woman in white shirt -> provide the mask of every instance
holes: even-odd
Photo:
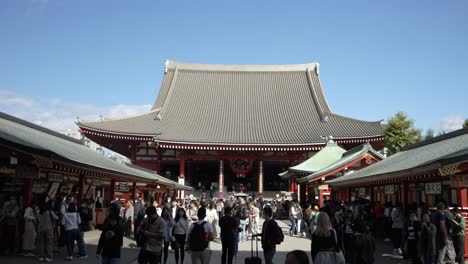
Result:
[[[23,246],[24,256],[34,256],[33,252],[34,252],[35,248],[36,234],[36,229],[35,224],[37,220],[36,204],[33,202],[31,202],[30,206],[27,207],[24,212],[25,227],[25,231],[23,237]]]
[[[80,243],[78,243],[80,234],[79,233],[79,224],[81,223],[81,219],[75,204],[71,203],[68,207],[68,211],[63,215],[62,222],[63,227],[64,225],[67,251],[67,255],[66,260],[73,260],[72,253],[73,255],[74,244],[76,240],[79,245],[79,252],[80,258],[87,257],[84,249],[84,245],[80,245]]]
[[[176,216],[174,220],[174,226],[172,230],[172,242],[176,242],[177,246],[179,246],[174,249],[175,251],[175,256],[176,264],[178,264],[179,262],[179,255],[180,257],[181,262],[179,263],[184,263],[184,259],[185,245],[187,237],[189,226],[189,221],[186,212],[183,208],[178,208]]]
[[[217,229],[219,217],[214,202],[211,201],[208,206],[207,211],[207,215],[205,220],[211,224],[213,228],[213,237],[216,239],[218,236],[218,231]]]

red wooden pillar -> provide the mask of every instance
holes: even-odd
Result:
[[[319,207],[322,207],[323,205],[323,194],[324,190],[320,189],[319,192]]]
[[[221,160],[219,162],[219,170],[218,187],[218,197],[219,199],[223,199],[224,197],[224,162],[225,161]]]
[[[352,194],[351,187],[348,187],[347,190],[347,200],[350,202],[352,199]]]
[[[32,199],[32,185],[33,181],[32,178],[27,178],[25,179],[24,180],[23,198],[22,201],[22,207],[25,208],[31,203]]]
[[[82,174],[80,174],[79,177],[78,190],[77,205],[80,206],[82,202],[84,194],[85,176]]]
[[[264,188],[264,183],[263,166],[263,161],[259,161],[259,166],[258,183],[258,190],[257,190],[259,195],[262,196],[263,196]]]
[[[136,182],[133,182],[132,187],[132,195],[133,203],[137,202],[136,201]]]
[[[409,195],[408,190],[409,192],[408,186],[408,182],[405,181],[403,184],[403,208],[407,209],[406,208],[407,203],[408,204]]]
[[[109,204],[114,200],[115,196],[115,183],[116,185],[115,179],[112,179],[110,184],[109,197]]]

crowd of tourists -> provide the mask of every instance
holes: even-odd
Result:
[[[304,232],[311,236],[311,255],[314,263],[374,263],[376,244],[374,237],[378,236],[393,244],[393,254],[400,255],[409,260],[414,264],[451,263],[464,263],[465,220],[456,204],[451,211],[443,201],[439,202],[436,209],[431,211],[424,203],[407,205],[403,208],[399,202],[394,205],[387,203],[383,205],[379,202],[374,203],[363,199],[353,202],[345,203],[327,201],[321,209],[316,206],[306,205],[304,210],[297,203],[291,202],[289,207],[290,235],[297,235],[304,236]]]
[[[436,210],[431,210],[423,203],[406,205],[376,202],[360,199],[346,203],[327,201],[320,208],[317,204],[277,199],[267,202],[260,199],[236,198],[232,196],[224,200],[202,197],[198,199],[191,197],[179,200],[168,199],[160,205],[157,201],[144,202],[140,197],[135,202],[129,201],[123,202],[118,198],[110,203],[107,216],[102,226],[96,253],[104,264],[119,263],[124,236],[133,239],[140,248],[138,264],[168,263],[170,249],[174,252],[175,263],[184,263],[187,252],[192,263],[210,263],[212,258],[210,243],[216,242],[222,245],[221,259],[212,261],[231,264],[237,258],[239,244],[251,240],[259,240],[266,264],[272,263],[278,246],[284,241],[283,231],[278,224],[278,219],[290,224],[288,232],[290,236],[296,236],[311,239],[310,253],[297,250],[287,253],[286,264],[308,263],[309,255],[315,264],[343,263],[360,264],[373,264],[376,247],[375,236],[393,244],[393,254],[402,256],[415,264],[450,263],[464,263],[465,220],[457,206],[453,205],[448,209],[444,202],[438,202]],[[61,203],[55,205],[50,201],[37,204],[33,202],[22,211],[24,223],[18,223],[20,210],[16,197],[12,196],[4,204],[0,213],[2,238],[0,248],[0,254],[13,254],[17,250],[15,241],[18,224],[23,226],[23,235],[20,244],[23,255],[29,257],[37,256],[40,261],[52,262],[55,242],[66,249],[66,260],[88,257],[84,237],[84,232],[92,229],[93,213],[89,201],[83,200],[79,208],[72,196],[65,197]],[[245,263],[257,263],[256,257],[252,256]]]
[[[87,200],[83,200],[79,208],[72,196],[65,197],[63,201],[54,205],[53,201],[44,199],[37,203],[33,201],[21,212],[23,217],[19,217],[20,211],[17,200],[15,196],[11,196],[4,204],[0,212],[1,231],[0,252],[1,255],[14,255],[20,247],[23,256],[28,257],[33,257],[37,256],[39,261],[52,262],[54,253],[54,244],[59,247],[66,248],[66,260],[71,260],[75,257],[80,258],[88,258],[84,239],[84,233],[92,229],[91,224],[93,218],[93,210],[90,208]],[[17,241],[17,231],[22,229],[22,235],[20,241]],[[75,242],[78,247],[78,253],[74,254]]]

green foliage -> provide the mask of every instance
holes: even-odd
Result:
[[[463,125],[462,124],[463,128],[468,128],[468,117],[466,120],[465,118]]]
[[[385,139],[384,144],[387,149],[388,156],[392,155],[400,151],[403,147],[419,142],[421,139],[421,130],[414,127],[414,121],[408,118],[406,114],[402,112],[398,112],[394,117],[389,118],[388,123],[385,127]]]
[[[424,135],[424,140],[432,139],[434,136],[434,131],[432,129],[428,129],[426,132],[425,137]]]

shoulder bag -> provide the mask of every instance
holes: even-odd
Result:
[[[337,235],[335,230],[333,229],[332,229],[335,240],[335,247],[334,256],[335,260],[334,263],[337,264],[345,264],[345,259],[343,254],[338,244]]]

